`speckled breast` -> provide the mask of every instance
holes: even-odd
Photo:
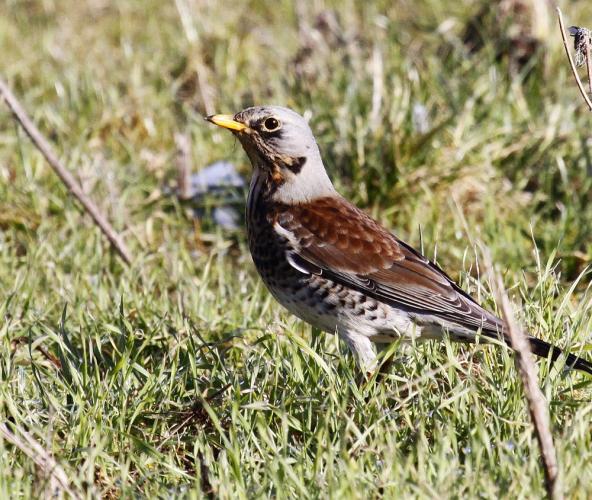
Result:
[[[319,276],[302,273],[293,267],[286,258],[286,252],[290,249],[288,240],[276,232],[273,226],[273,221],[275,206],[272,202],[266,201],[265,196],[254,196],[261,193],[256,183],[251,186],[246,215],[249,247],[255,265],[265,284],[277,301],[295,315],[316,327],[333,334],[341,327],[347,329],[358,328],[375,341],[384,341],[392,338],[392,312],[389,307],[348,288]]]
[[[295,269],[286,258],[289,242],[275,231],[272,225],[273,203],[266,200],[256,182],[251,187],[247,204],[246,219],[249,248],[256,268],[263,281],[276,300],[292,313],[316,327],[332,333],[336,330],[339,314],[338,310],[339,302],[334,294],[334,283],[319,277],[305,274]]]

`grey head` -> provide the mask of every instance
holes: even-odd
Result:
[[[215,124],[228,129],[239,139],[254,168],[254,176],[266,176],[275,186],[273,199],[286,203],[299,203],[308,202],[320,197],[337,195],[326,173],[315,138],[307,122],[302,116],[288,108],[277,106],[259,106],[247,108],[233,115],[213,115],[206,118]]]

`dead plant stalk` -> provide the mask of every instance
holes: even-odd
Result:
[[[132,257],[122,238],[114,229],[92,200],[83,192],[80,186],[68,169],[62,164],[53,151],[49,143],[34,124],[2,78],[0,76],[0,97],[4,100],[11,111],[15,119],[21,126],[34,144],[73,196],[81,203],[83,207],[110,242],[113,247],[126,264],[131,264]]]

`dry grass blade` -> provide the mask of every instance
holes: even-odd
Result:
[[[16,433],[14,433],[8,428],[6,424],[0,423],[0,435],[7,441],[19,449],[39,466],[45,475],[49,478],[52,497],[59,493],[66,493],[72,498],[77,499],[82,497],[71,488],[70,483],[64,470],[56,461],[50,453],[46,450],[24,429],[16,427]]]
[[[374,47],[372,59],[372,105],[370,119],[371,128],[374,132],[377,130],[380,124],[381,113],[384,90],[384,66],[381,52],[378,47]]]
[[[203,114],[210,115],[215,113],[214,98],[216,94],[213,86],[209,84],[208,73],[208,67],[203,62],[201,54],[200,41],[197,29],[193,20],[192,9],[185,0],[175,0],[176,7],[186,38],[189,43],[196,75],[197,83],[203,107],[199,112]]]
[[[579,89],[590,111],[592,111],[592,104],[579,77],[577,70],[569,49],[567,41],[567,37],[564,25],[561,11],[559,7],[557,7],[558,20],[565,50],[575,79]]]
[[[0,95],[6,103],[15,118],[23,128],[34,144],[66,186],[72,195],[76,197],[93,220],[110,242],[113,247],[127,265],[133,261],[131,255],[120,235],[113,228],[91,199],[84,193],[72,175],[59,160],[51,148],[48,142],[34,124],[4,81],[0,77]]]
[[[511,302],[505,292],[501,277],[494,269],[490,256],[485,252],[486,264],[493,276],[493,288],[502,316],[506,325],[507,333],[512,347],[515,352],[516,364],[522,381],[529,410],[541,451],[547,493],[550,498],[555,500],[563,498],[556,452],[551,430],[548,405],[538,384],[537,369],[532,356],[530,347],[526,336],[516,322]]]

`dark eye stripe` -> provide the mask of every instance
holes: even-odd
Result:
[[[263,138],[267,139],[272,138],[281,138],[282,136],[282,130],[280,129],[276,129],[278,130],[272,131],[260,130],[260,134]]]
[[[306,163],[307,159],[306,157],[298,157],[293,159],[293,163],[291,164],[286,164],[286,167],[295,174],[298,174],[301,170],[305,163]]]

